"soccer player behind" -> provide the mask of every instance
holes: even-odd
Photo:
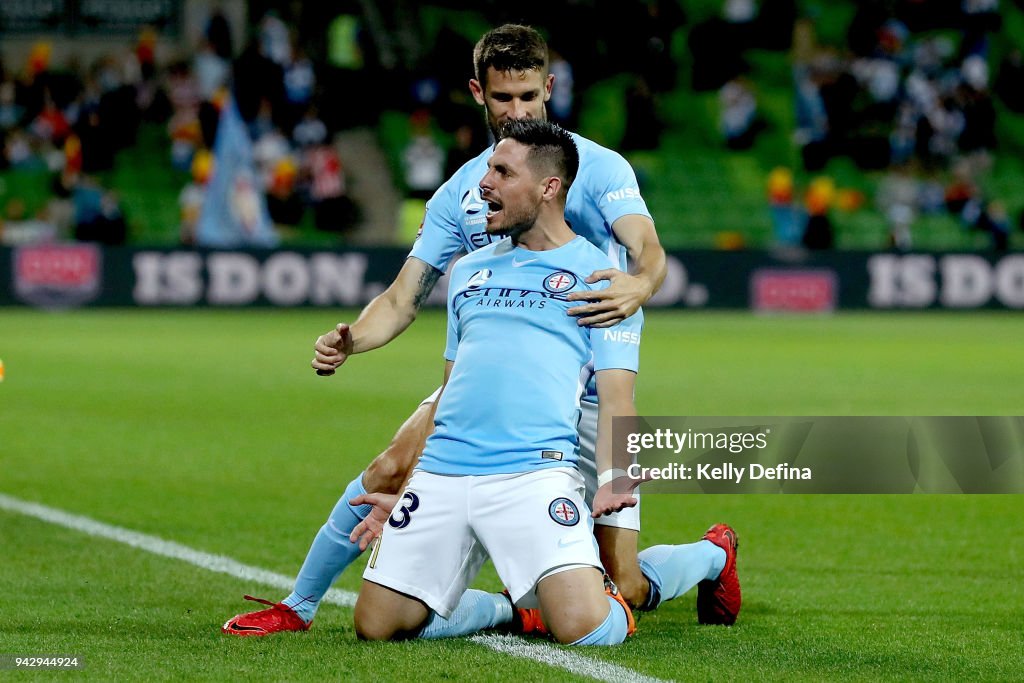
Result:
[[[570,292],[568,298],[578,304],[566,311],[582,325],[609,326],[634,314],[659,286],[665,273],[665,256],[632,170],[620,155],[578,135],[571,134],[579,149],[580,169],[566,200],[565,217],[574,230],[611,258],[611,263],[585,277],[586,282],[608,281],[607,287]],[[419,238],[393,284],[365,308],[353,325],[340,324],[317,340],[314,369],[330,375],[352,354],[374,350],[398,336],[411,323],[436,282],[459,252],[471,252],[503,238],[485,230],[486,212],[479,185],[491,152],[490,148],[466,164],[435,193],[428,206]],[[606,570],[632,605],[648,610],[699,585],[698,618],[702,623],[732,624],[740,608],[740,589],[735,569],[736,534],[725,525],[714,525],[698,543],[655,546],[638,553],[639,506],[599,518],[595,531]],[[349,536],[373,507],[352,502],[369,491],[396,493],[406,480],[432,430],[436,394],[426,400],[401,427],[387,449],[347,486],[329,517],[315,537],[289,596],[267,609],[234,617],[223,630],[240,636],[307,629],[327,589],[362,550]],[[474,50],[475,77],[469,87],[496,138],[499,124],[514,119],[543,119],[552,84],[546,43],[535,29],[508,24],[485,33]],[[598,488],[594,458],[598,405],[593,382],[585,390],[580,423],[581,466],[590,498]],[[633,262],[632,273],[626,271],[627,251]]]

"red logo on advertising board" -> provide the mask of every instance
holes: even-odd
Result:
[[[101,252],[96,245],[43,245],[21,247],[13,251],[14,266],[13,271],[14,289],[18,297],[27,303],[44,307],[60,307],[81,305],[94,299],[99,294],[101,275]]]
[[[752,274],[751,289],[752,306],[754,310],[767,311],[822,312],[834,310],[837,302],[837,278],[832,270],[780,270],[762,269]]]

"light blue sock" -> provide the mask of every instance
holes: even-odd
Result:
[[[642,609],[647,610],[655,609],[661,602],[673,599],[684,594],[702,580],[716,580],[724,567],[727,559],[725,550],[707,540],[702,540],[695,543],[680,545],[659,545],[645,549],[638,554],[640,568],[651,584],[651,590],[647,602]]]
[[[610,607],[610,612],[600,626],[587,635],[572,643],[574,645],[616,645],[622,643],[626,638],[628,626],[627,618],[624,608],[611,597],[607,597]]]
[[[513,618],[512,604],[508,598],[501,594],[496,594],[470,589],[463,594],[459,603],[449,619],[442,618],[435,611],[431,613],[419,636],[425,639],[435,639],[455,637],[473,634],[484,629],[491,628],[511,622]]]
[[[357,524],[369,514],[373,506],[363,505],[353,508],[347,501],[366,492],[362,483],[362,473],[357,478],[350,482],[329,517],[317,534],[298,573],[293,591],[282,603],[290,607],[307,623],[313,619],[321,599],[336,579],[361,553],[358,543],[351,543],[348,537]]]

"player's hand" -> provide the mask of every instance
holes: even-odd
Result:
[[[632,315],[649,299],[653,292],[644,278],[634,276],[616,269],[602,269],[594,272],[584,280],[589,284],[608,279],[611,284],[604,290],[573,292],[566,297],[568,301],[585,301],[589,303],[571,308],[566,312],[570,315],[578,317],[578,325],[602,328],[615,325]]]
[[[615,493],[613,489],[614,481],[605,484],[598,489],[595,495],[592,506],[592,517],[598,518],[604,515],[620,511],[625,508],[637,506],[638,500],[630,493]]]
[[[316,370],[317,374],[323,376],[333,375],[336,369],[342,365],[353,352],[353,342],[349,325],[344,323],[339,323],[336,328],[320,336],[315,343],[315,356],[310,366]]]
[[[369,545],[381,535],[384,525],[387,521],[399,497],[398,494],[369,493],[357,496],[349,501],[350,505],[355,506],[366,504],[374,505],[371,511],[351,532],[349,539],[353,544],[358,541],[360,551],[364,551]]]

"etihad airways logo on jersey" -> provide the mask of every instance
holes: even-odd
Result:
[[[549,300],[565,300],[565,296],[539,291],[492,287],[481,289],[469,289],[459,292],[453,304],[458,305],[462,300],[473,299],[473,305],[478,306],[498,308],[533,309],[538,310],[543,309]]]
[[[459,292],[454,301],[456,305],[463,299],[476,298],[474,305],[501,308],[517,308],[540,309],[544,308],[546,301],[552,299],[566,301],[566,295],[578,282],[575,275],[567,271],[556,271],[543,278],[542,283],[546,291],[491,287],[481,288],[490,278],[493,273],[488,269],[483,269],[474,273],[467,281],[465,290]]]
[[[629,345],[639,345],[641,336],[640,333],[627,331],[605,329],[603,336],[604,341],[608,341],[621,343]]]
[[[612,202],[622,200],[641,200],[642,198],[639,189],[631,187],[628,187],[610,192],[605,195],[605,199],[609,202]]]

